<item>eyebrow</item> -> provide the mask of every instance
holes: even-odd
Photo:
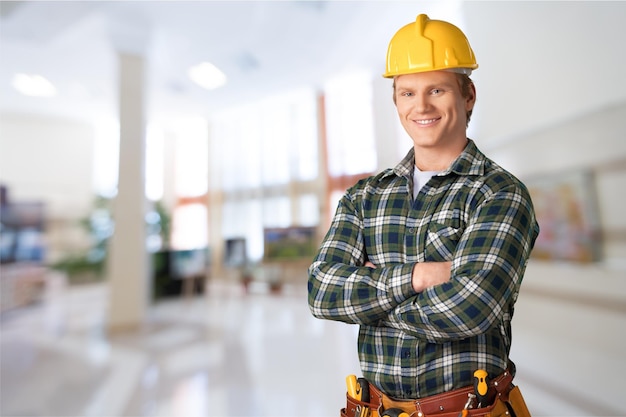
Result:
[[[425,89],[430,89],[440,87],[453,87],[456,83],[452,82],[445,80],[447,81],[437,82],[432,82],[426,85]],[[405,88],[414,89],[414,87],[413,86],[409,87],[404,85],[402,85],[401,81],[400,83],[396,82],[396,88]]]

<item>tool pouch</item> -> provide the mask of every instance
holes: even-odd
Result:
[[[511,390],[508,395],[508,399],[507,404],[510,409],[509,412],[512,417],[531,417],[531,415],[524,400],[521,392],[518,386],[514,386]]]
[[[486,407],[467,410],[467,417],[531,417],[530,413],[518,386],[513,386],[510,390],[500,393],[492,404]],[[364,402],[346,395],[346,408],[342,408],[340,412],[340,417],[374,417],[378,415],[378,405]],[[460,412],[456,411],[452,413],[443,412],[431,415],[438,417],[458,417]],[[430,415],[424,415],[424,417],[430,417]]]

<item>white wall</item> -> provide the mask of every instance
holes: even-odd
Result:
[[[626,219],[619,208],[626,206],[626,193],[622,192],[626,187],[626,143],[623,139],[623,135],[626,130],[626,102],[620,105],[604,107],[583,115],[577,115],[574,119],[558,123],[548,128],[514,137],[507,142],[490,150],[490,154],[496,161],[522,178],[533,180],[577,171],[586,172],[593,177],[594,196],[597,201],[600,229],[604,241],[603,249],[605,261],[626,266]]]
[[[626,15],[626,2],[596,1],[470,1],[462,2],[463,26],[475,52],[480,67],[472,74],[478,89],[476,111],[472,124],[476,125],[478,138],[485,143],[494,143],[551,126],[558,122],[568,121],[579,115],[587,114],[610,105],[626,102],[626,83],[622,82],[626,66],[626,56],[622,53],[626,30],[623,22]]]
[[[87,235],[78,223],[79,219],[87,215],[91,209],[94,199],[92,166],[94,147],[94,130],[90,124],[32,115],[1,114],[0,119],[0,182],[8,187],[8,197],[10,201],[44,201],[46,213],[46,240],[49,258],[57,258],[59,251],[83,248],[87,243]]]
[[[83,212],[90,207],[93,196],[93,175],[92,170],[94,142],[94,132],[91,125],[67,120],[25,115],[3,114],[0,118],[0,166],[2,182],[8,186],[11,200],[46,200],[48,212],[54,216],[63,216],[76,211]]]

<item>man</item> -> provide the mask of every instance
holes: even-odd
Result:
[[[363,377],[360,388],[370,392],[361,402],[351,394],[342,415],[354,415],[368,409],[369,415],[431,414],[468,412],[470,416],[487,406],[493,416],[509,410],[495,396],[507,401],[510,393],[518,415],[529,415],[519,393],[511,393],[514,368],[508,357],[511,345],[511,319],[527,262],[539,230],[527,189],[519,180],[482,154],[465,132],[476,100],[476,89],[468,74],[478,66],[466,36],[454,25],[419,15],[415,22],[402,27],[390,40],[385,77],[393,79],[393,98],[402,125],[413,140],[413,148],[397,166],[358,182],[343,195],[329,230],[309,270],[309,305],[314,317],[359,324],[358,351]]]

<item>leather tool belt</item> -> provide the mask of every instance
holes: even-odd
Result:
[[[457,417],[461,415],[473,417],[494,417],[498,416],[517,417],[531,417],[518,387],[512,384],[513,376],[508,370],[490,381],[489,397],[487,401],[478,408],[475,400],[474,387],[470,386],[439,394],[415,400],[402,400],[389,397],[372,384],[369,384],[369,402],[360,401],[347,394],[347,407],[341,410],[341,417],[378,417],[386,415],[385,410],[396,409],[402,410],[412,417]]]

